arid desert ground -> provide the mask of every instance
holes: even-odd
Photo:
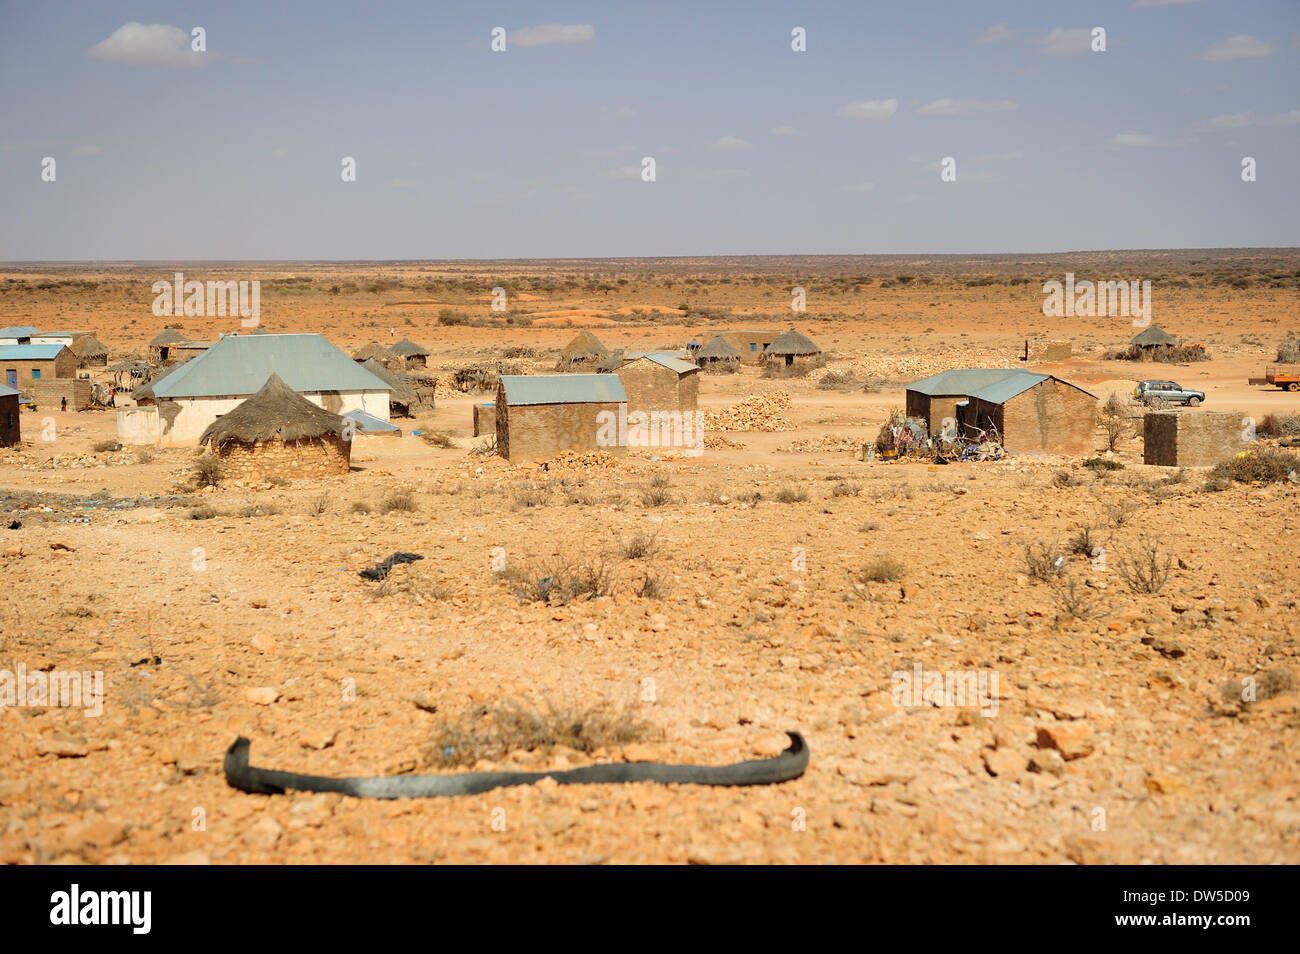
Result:
[[[903,384],[948,367],[1014,367],[1027,336],[1069,338],[1075,356],[1041,367],[1098,395],[1130,394],[1138,378],[1169,378],[1206,393],[1205,410],[1239,410],[1253,419],[1300,413],[1300,395],[1246,384],[1300,328],[1300,251],[1222,250],[1018,256],[681,259],[477,262],[44,265],[0,267],[0,324],[94,331],[118,360],[136,354],[172,320],[197,340],[238,329],[236,319],[154,317],[151,284],[173,276],[261,281],[261,324],[270,332],[319,331],[345,350],[408,337],[430,348],[435,374],[506,358],[540,372],[581,326],[615,349],[676,348],[725,328],[800,328],[852,384],[819,388],[820,374],[774,381],[750,366],[733,375],[701,375],[700,406],[712,410],[788,391],[788,429],[712,431],[703,455],[568,456],[544,468],[474,452],[471,406],[492,396],[439,389],[437,412],[400,424],[402,438],[360,440],[346,478],[194,489],[192,449],[101,449],[117,435],[114,411],[23,411],[23,444],[0,454],[0,669],[103,671],[104,711],[10,706],[0,710],[0,861],[7,863],[481,862],[1294,863],[1300,860],[1299,486],[1286,481],[1206,490],[1206,470],[1145,467],[1140,434],[1125,436],[1104,471],[1058,456],[938,465],[859,460],[855,451],[903,401]],[[542,770],[624,759],[720,764],[779,753],[788,728],[803,732],[813,755],[803,777],[771,788],[540,784],[451,799],[369,801],[334,795],[249,796],[226,786],[220,759],[236,735],[251,738],[253,764],[319,775],[369,775],[510,767]],[[1070,273],[1092,279],[1151,279],[1156,324],[1210,354],[1208,361],[1169,366],[1103,359],[1136,333],[1128,318],[1044,318],[1042,284]],[[895,700],[895,672],[996,673],[996,713]],[[529,580],[599,567],[602,596],[565,602],[527,599]],[[1153,550],[1172,565],[1159,593],[1132,593],[1118,567]],[[377,584],[357,574],[396,550],[424,555]],[[1035,580],[1027,553],[1063,553],[1053,580]],[[566,730],[556,744],[531,744],[528,715]],[[1070,545],[1084,530],[1110,557],[1104,566]],[[791,287],[806,289],[807,311],[791,312]],[[491,310],[492,288],[506,289],[508,311]],[[1240,699],[1244,679],[1260,687],[1253,702]]]

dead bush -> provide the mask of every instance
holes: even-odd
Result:
[[[1057,611],[1057,620],[1090,620],[1100,616],[1107,610],[1101,605],[1096,593],[1072,575],[1061,574],[1050,582],[1050,592]]]
[[[657,548],[657,532],[650,534],[636,534],[626,540],[622,541],[620,552],[625,559],[651,559]]]
[[[906,573],[905,564],[889,555],[884,555],[873,559],[863,566],[854,577],[855,582],[863,583],[876,582],[898,582],[903,580]]]
[[[407,489],[399,489],[391,492],[384,497],[380,505],[380,512],[384,514],[395,512],[415,512],[420,509],[413,490]]]
[[[455,718],[441,724],[435,731],[426,756],[427,763],[448,767],[473,765],[481,760],[497,761],[514,752],[547,752],[558,745],[585,753],[627,745],[653,737],[651,727],[629,711],[603,703],[594,706],[557,708],[548,703],[545,710],[531,709],[513,700],[494,706],[470,706]]]
[[[1028,542],[1024,548],[1024,555],[1026,574],[1031,580],[1042,581],[1050,581],[1060,573],[1064,564],[1064,555],[1057,540],[1053,540],[1050,544],[1037,541]]]
[[[218,488],[224,479],[224,468],[219,458],[209,454],[204,454],[196,458],[191,469],[191,475],[195,489],[201,489],[209,486]]]
[[[860,485],[854,482],[840,482],[833,487],[831,493],[831,497],[854,496],[858,496],[862,489]]]
[[[644,507],[651,508],[667,505],[673,501],[673,495],[666,486],[657,486],[652,483],[641,492],[641,502]]]
[[[1267,447],[1255,447],[1218,464],[1208,473],[1209,480],[1225,480],[1246,483],[1273,483],[1285,481],[1290,471],[1300,466],[1300,459],[1293,454]]]
[[[1159,593],[1167,582],[1171,573],[1173,558],[1168,555],[1162,556],[1156,542],[1144,539],[1132,549],[1118,553],[1114,562],[1117,573],[1132,593],[1140,595],[1150,595]]]
[[[805,489],[793,487],[788,485],[779,488],[776,494],[776,501],[783,503],[807,502],[809,498],[809,494]]]
[[[560,556],[547,561],[529,561],[519,567],[511,566],[497,574],[510,585],[519,602],[538,602],[557,605],[579,602],[610,596],[614,590],[613,576],[603,556],[595,556],[584,563]]]
[[[442,430],[436,431],[424,431],[420,436],[424,441],[432,446],[440,448],[451,448],[455,446],[453,438],[449,432]]]

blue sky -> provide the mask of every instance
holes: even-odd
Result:
[[[1095,0],[1087,2],[728,3],[339,3],[0,2],[0,260],[388,259],[773,254],[1046,252],[1084,249],[1300,245],[1300,4],[1294,0]],[[207,53],[192,54],[184,40],[195,26],[206,30]],[[957,181],[941,183],[938,162],[954,157]],[[356,158],[357,182],[340,181],[343,156]],[[1090,30],[1106,29],[1106,52],[1090,51]],[[1244,156],[1257,160],[1257,182],[1240,180]],[[491,30],[507,30],[506,52],[491,52]],[[791,50],[792,28],[806,29],[807,52]],[[644,156],[655,157],[656,182],[639,178]],[[56,181],[40,179],[46,156],[56,159]]]

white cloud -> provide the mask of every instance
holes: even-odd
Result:
[[[1194,127],[1194,131],[1204,133],[1244,128],[1253,125],[1255,121],[1254,113],[1249,111],[1241,113],[1221,115],[1213,118]]]
[[[277,147],[271,151],[270,155],[272,159],[282,160],[288,158],[289,152],[287,147]]]
[[[874,183],[868,182],[862,182],[864,183],[851,184],[844,187],[846,191],[861,193],[867,193],[874,190]]]
[[[1244,59],[1266,57],[1271,53],[1273,48],[1268,44],[1250,35],[1238,35],[1211,46],[1205,51],[1204,58],[1214,62],[1226,62]]]
[[[524,28],[511,32],[508,37],[508,44],[523,47],[536,47],[550,45],[562,45],[567,46],[591,43],[595,34],[594,26],[587,24],[567,25],[548,24]]]
[[[123,25],[107,38],[89,48],[89,55],[98,59],[133,66],[156,66],[176,68],[190,68],[205,65],[207,54],[193,52],[190,47],[190,35],[178,27],[161,24],[143,24],[133,21]]]
[[[1300,110],[1291,110],[1284,113],[1280,113],[1263,123],[1269,126],[1288,126],[1300,124]]]
[[[873,121],[890,119],[897,111],[899,101],[895,98],[884,100],[861,101],[848,103],[838,111],[838,115],[845,118]]]
[[[1128,147],[1149,147],[1159,145],[1158,140],[1154,136],[1130,131],[1118,134],[1109,141],[1112,145]]]
[[[987,28],[978,38],[978,43],[991,43],[1005,41],[1010,37],[1011,33],[1007,23],[1002,23]]]
[[[774,127],[769,131],[770,135],[779,136],[799,136],[804,134],[799,129],[793,126],[786,125]]]
[[[83,144],[76,147],[74,151],[76,155],[89,156],[98,155],[103,153],[103,147],[96,144]]]
[[[748,149],[752,148],[752,144],[738,137],[732,136],[724,136],[719,139],[710,147],[718,151],[732,151]]]
[[[1018,104],[1009,100],[959,100],[945,98],[930,102],[920,107],[918,111],[921,115],[942,116],[967,116],[985,113],[1005,112],[1018,110]]]
[[[1055,56],[1072,55],[1088,52],[1091,48],[1091,30],[1087,28],[1058,28],[1053,29],[1049,34],[1040,41],[1040,54]]]
[[[1153,7],[1183,5],[1199,2],[1199,0],[1138,0],[1133,4],[1133,8]]]

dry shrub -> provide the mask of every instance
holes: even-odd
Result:
[[[350,509],[352,513],[368,514],[372,512],[372,507],[368,501],[356,501],[351,505]]]
[[[610,596],[614,590],[613,575],[603,555],[582,562],[561,556],[547,561],[529,561],[520,566],[509,566],[496,575],[507,582],[520,602],[536,602],[559,605],[590,600]]]
[[[889,555],[883,555],[868,562],[853,577],[854,581],[859,583],[880,582],[899,582],[905,577],[906,571],[905,564]]]
[[[1117,573],[1132,593],[1140,595],[1158,594],[1167,582],[1171,572],[1173,557],[1168,555],[1162,556],[1156,542],[1144,539],[1133,549],[1119,553],[1116,558],[1115,565]]]
[[[115,440],[104,440],[96,442],[92,445],[93,452],[98,453],[116,452],[122,449],[123,445],[119,442]]]
[[[861,492],[861,486],[855,482],[839,482],[832,488],[831,497],[852,496],[858,496]]]
[[[455,446],[452,436],[446,431],[441,430],[437,431],[425,431],[419,436],[427,443],[435,447],[444,448],[450,448]]]
[[[1027,543],[1024,549],[1026,575],[1032,580],[1049,581],[1059,575],[1064,564],[1064,557],[1058,541],[1054,540],[1050,544],[1039,541]]]
[[[204,504],[191,509],[189,515],[193,520],[201,520],[212,519],[222,515],[219,511],[209,505]]]
[[[622,556],[626,559],[650,559],[653,555],[657,548],[657,532],[650,534],[636,534],[622,542],[620,550]]]
[[[1098,423],[1106,439],[1106,448],[1113,452],[1121,441],[1131,434],[1132,426],[1127,406],[1117,393],[1111,393],[1098,412]]]
[[[661,571],[652,571],[648,569],[643,572],[642,577],[633,590],[636,596],[646,599],[663,599],[667,594],[666,575]]]
[[[1132,515],[1140,509],[1138,505],[1129,501],[1119,501],[1106,504],[1106,512],[1111,525],[1116,528],[1121,527],[1126,524]]]
[[[643,506],[650,508],[667,505],[673,501],[673,496],[666,486],[658,486],[652,483],[641,492],[641,501]]]
[[[399,489],[391,492],[384,497],[380,505],[380,512],[385,514],[393,512],[414,512],[419,510],[419,506],[416,500],[414,491],[407,489]]]
[[[1096,618],[1106,612],[1095,593],[1088,587],[1080,582],[1072,575],[1062,575],[1051,581],[1050,593],[1057,610],[1057,620],[1088,620]]]
[[[784,486],[777,490],[775,497],[778,502],[785,503],[806,502],[809,498],[809,494],[805,489],[788,486]]]
[[[432,764],[448,767],[473,765],[481,760],[497,761],[514,752],[548,752],[557,745],[585,753],[626,745],[652,737],[651,727],[628,710],[603,703],[587,707],[570,706],[558,708],[549,702],[544,710],[531,709],[513,700],[494,706],[470,706],[435,730],[426,759]]]
[[[1209,472],[1209,481],[1221,480],[1248,483],[1273,483],[1285,481],[1289,471],[1300,466],[1300,459],[1293,454],[1267,447],[1255,447],[1218,464]]]
[[[1256,436],[1266,438],[1274,438],[1300,436],[1300,415],[1294,414],[1280,414],[1269,412],[1256,427]]]
[[[191,474],[195,488],[200,489],[210,486],[219,487],[224,478],[224,468],[219,458],[209,454],[205,454],[196,458],[192,467]]]

